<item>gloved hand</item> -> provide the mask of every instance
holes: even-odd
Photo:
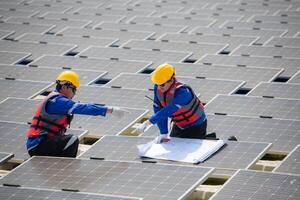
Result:
[[[151,125],[152,124],[148,121],[150,120],[148,120],[144,121],[141,125],[138,126],[136,130],[138,134],[140,134],[144,133],[147,127]]]
[[[172,139],[167,135],[169,134],[160,134],[160,135],[156,137],[153,141],[154,143],[158,144],[168,142]]]
[[[114,116],[119,117],[117,118],[121,118],[125,116],[123,115],[130,113],[130,112],[122,108],[118,107],[110,107],[112,110],[111,114]]]

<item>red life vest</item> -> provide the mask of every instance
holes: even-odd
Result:
[[[162,107],[166,107],[169,103],[173,101],[177,89],[181,87],[185,87],[189,89],[193,96],[190,102],[178,109],[172,116],[172,120],[177,126],[182,128],[195,122],[199,119],[204,112],[204,106],[195,94],[191,88],[183,83],[180,82],[175,79],[174,83],[172,84],[168,90],[164,92],[158,87],[157,92],[157,96],[160,103]]]
[[[31,122],[31,125],[27,133],[27,138],[32,138],[36,137],[40,135],[46,135],[51,138],[55,136],[56,135],[64,135],[67,129],[67,127],[70,123],[72,119],[73,115],[66,115],[50,114],[46,112],[46,106],[48,101],[58,96],[64,96],[61,94],[56,92],[52,92],[40,103]]]

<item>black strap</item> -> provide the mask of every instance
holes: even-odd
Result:
[[[59,128],[60,129],[66,129],[64,126],[56,123],[47,119],[43,118],[40,116],[36,117],[36,116],[32,118],[38,121],[37,124],[38,126],[40,121],[45,122],[49,124],[53,125]]]

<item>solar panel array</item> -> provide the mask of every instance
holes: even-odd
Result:
[[[211,175],[231,177],[211,199],[299,199],[299,180],[300,104],[299,86],[300,82],[300,3],[295,0],[212,0],[208,1],[178,0],[87,0],[83,1],[59,0],[1,0],[0,5],[0,149],[3,166],[15,160],[22,161],[30,158],[25,149],[26,132],[34,112],[42,97],[54,89],[56,76],[64,70],[75,70],[80,76],[81,86],[73,100],[77,102],[122,107],[129,111],[125,118],[75,115],[68,133],[77,135],[83,140],[93,138],[98,141],[76,159],[34,157],[0,180],[8,186],[0,186],[0,199],[13,198],[26,199],[38,195],[42,198],[61,199],[62,197],[71,199],[186,199],[194,189]],[[153,114],[152,104],[153,88],[150,77],[156,66],[166,62],[173,64],[179,79],[192,87],[205,106],[208,120],[208,133],[216,132],[217,137],[227,142],[227,146],[205,162],[195,166],[187,166],[180,163],[165,164],[143,163],[137,154],[136,145],[150,141],[159,134],[158,126],[150,126],[143,135],[136,132],[136,126]],[[277,162],[275,169],[268,173],[252,171],[273,153],[281,155],[282,160]],[[238,142],[227,141],[230,135],[238,137]],[[80,192],[58,191],[62,189]],[[10,187],[15,184],[22,187]]]

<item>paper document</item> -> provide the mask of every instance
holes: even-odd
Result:
[[[225,143],[223,140],[205,140],[195,139],[175,138],[171,138],[170,142],[160,144],[156,144],[151,141],[147,144],[137,145],[140,157],[146,157],[150,158],[168,160],[184,162],[193,163],[197,163],[202,162],[209,158],[212,154],[219,150]]]

